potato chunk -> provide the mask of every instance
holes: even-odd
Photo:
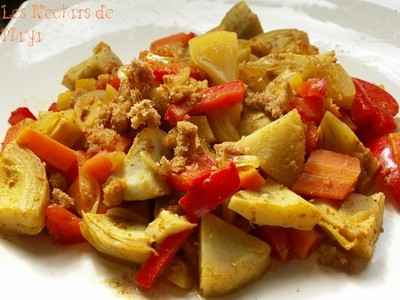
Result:
[[[224,31],[218,31],[205,34],[192,39],[189,42],[189,49],[191,58],[196,65],[197,65],[208,74],[213,81],[218,84],[235,80],[237,78],[238,68],[238,56],[239,52],[238,39],[236,33]]]
[[[295,181],[297,177],[303,169],[305,153],[305,142],[304,125],[297,111],[293,110],[281,118],[259,129],[237,142],[237,146],[244,149],[247,154],[258,156],[261,162],[261,167],[266,173],[279,182],[289,186]]]
[[[265,185],[258,192],[252,191],[240,191],[233,195],[229,203],[228,208],[243,216],[251,222],[260,225],[268,225],[295,228],[301,230],[311,230],[317,224],[320,219],[320,213],[312,204],[290,190],[284,186],[277,183],[271,180],[267,180]]]
[[[124,200],[128,201],[145,200],[163,196],[169,193],[169,188],[165,181],[158,173],[156,169],[156,164],[166,152],[166,150],[163,145],[163,139],[166,134],[161,130],[157,128],[145,128],[136,136],[134,142],[125,158],[122,171],[115,176],[122,178],[126,181],[127,186],[124,193]]]
[[[101,41],[93,50],[93,55],[79,64],[70,68],[64,76],[62,84],[71,90],[75,89],[75,84],[77,80],[81,79],[90,78],[95,78],[99,75],[105,73],[110,73],[114,69],[122,65],[121,60],[116,56],[108,45]]]
[[[212,214],[209,214],[202,218],[200,237],[200,289],[203,295],[207,297],[226,294],[246,284],[260,276],[270,264],[270,248],[268,244],[244,232],[232,225],[223,221]]]
[[[385,196],[381,193],[378,193],[371,196],[366,196],[359,194],[351,194],[338,210],[332,207],[327,204],[321,203],[315,205],[321,213],[322,218],[318,224],[329,233],[344,249],[349,251],[356,256],[367,259],[371,258],[374,250],[375,244],[382,230],[382,226]]]
[[[110,214],[104,214],[84,213],[81,225],[81,232],[90,244],[100,252],[118,258],[136,263],[143,263],[153,251],[150,245],[150,241],[145,232],[145,225],[137,221],[114,216]]]
[[[79,127],[75,122],[74,110],[65,110],[60,112],[41,112],[38,120],[34,123],[33,128],[45,134],[69,147],[73,147],[82,137],[83,133]]]
[[[40,233],[44,226],[45,220],[45,209],[47,205],[49,197],[49,188],[45,168],[39,159],[29,150],[21,148],[16,143],[11,143],[6,146],[4,150],[0,155],[0,230],[3,230],[15,233],[33,235]]]

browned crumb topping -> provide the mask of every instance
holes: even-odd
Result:
[[[112,179],[106,182],[103,187],[103,203],[108,207],[115,207],[121,204],[123,200],[123,195],[125,190],[127,186],[126,181],[120,178],[112,178]]]
[[[50,187],[53,189],[57,188],[58,189],[62,191],[66,191],[68,187],[68,183],[66,178],[65,177],[65,176],[58,172],[52,172],[48,175],[48,179]]]
[[[154,127],[158,127],[161,123],[161,118],[159,114],[155,108],[153,103],[151,100],[145,99],[133,105],[130,110],[128,116],[130,119],[132,128],[137,129],[143,126]]]
[[[115,151],[119,150],[118,147],[121,136],[114,130],[106,128],[95,128],[88,131],[86,135],[87,146],[88,148],[88,153],[91,154],[97,153],[104,150],[109,151]]]
[[[163,143],[165,147],[169,149],[173,149],[176,147],[177,143],[177,130],[176,128],[172,128],[167,134],[164,139]]]
[[[217,161],[220,165],[222,165],[227,161],[233,157],[245,154],[245,149],[242,149],[244,148],[238,146],[235,142],[222,142],[224,143],[214,145],[214,150],[215,148]]]
[[[274,118],[278,118],[284,114],[289,110],[288,104],[289,96],[289,92],[288,94],[289,89],[285,89],[279,90],[281,94],[275,95],[266,89],[263,92],[249,93],[245,99],[246,104],[251,108],[255,109],[259,109],[264,111],[269,114]]]
[[[110,111],[111,115],[110,120],[110,124],[111,128],[120,133],[122,133],[126,131],[130,128],[130,123],[129,119],[128,114],[132,105],[131,101],[127,100],[126,101],[120,102],[114,102],[110,104]]]
[[[164,157],[160,160],[161,170],[162,173],[174,172],[178,173],[184,170],[184,167],[189,164],[192,157],[203,152],[201,145],[200,139],[198,135],[198,130],[197,126],[187,121],[182,121],[177,124],[175,131],[172,132],[169,138],[170,143],[172,139],[171,136],[175,137],[176,141],[174,151],[174,157],[170,160],[168,160]]]
[[[51,201],[66,208],[70,208],[74,207],[75,203],[74,204],[74,199],[68,195],[68,194],[57,188],[55,188],[52,190],[51,197]]]
[[[151,69],[145,62],[138,60],[134,60],[130,65],[126,66],[126,70],[125,74],[127,75],[130,89],[136,89],[140,91],[142,95],[147,96],[153,85],[154,79],[153,73]]]
[[[201,149],[200,140],[198,134],[198,130],[197,126],[192,123],[186,121],[182,121],[177,123],[177,145],[174,150],[175,156],[181,156],[188,157],[199,152]]]
[[[263,110],[274,118],[279,118],[290,110],[289,104],[289,100],[293,97],[293,93],[291,89],[289,84],[289,80],[293,73],[288,70],[280,75],[267,85],[267,87],[261,92],[249,93],[245,99],[245,103],[251,108],[258,110]]]

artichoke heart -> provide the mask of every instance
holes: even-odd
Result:
[[[295,228],[301,230],[311,230],[317,224],[320,219],[320,212],[310,203],[284,186],[277,183],[271,180],[267,180],[265,185],[258,192],[250,191],[240,191],[233,195],[229,203],[228,208],[241,215],[253,223],[260,225],[268,225]]]
[[[169,188],[164,179],[160,176],[155,168],[157,163],[166,152],[166,150],[163,144],[163,139],[166,134],[161,130],[157,128],[145,128],[136,136],[133,144],[125,158],[121,172],[115,175],[126,181],[127,187],[124,193],[124,200],[129,201],[146,200],[163,196],[169,193]]]
[[[70,68],[64,76],[62,84],[71,90],[75,88],[76,81],[87,78],[95,78],[99,75],[105,73],[111,73],[112,70],[117,68],[122,65],[121,61],[106,43],[101,42],[93,49],[93,55],[79,64]]]
[[[165,239],[167,236],[175,234],[179,232],[187,230],[195,227],[196,225],[191,223],[184,217],[171,212],[167,210],[162,210],[159,214],[156,219],[155,219],[147,226],[146,230],[146,234],[148,235],[152,242],[156,242],[158,243]]]
[[[338,242],[341,247],[358,257],[369,259],[372,257],[375,244],[382,229],[383,214],[385,197],[381,192],[370,196],[366,196],[359,194],[351,194],[344,202],[340,209],[336,209],[327,204],[319,203],[314,206],[321,212],[322,217],[319,224],[324,230],[330,234],[332,238]]]
[[[45,168],[41,161],[29,150],[21,148],[16,143],[9,143],[0,156],[0,230],[16,233],[32,235],[40,233],[44,226],[45,222],[45,209],[47,205],[49,197],[49,188]]]
[[[138,221],[118,216],[114,214],[104,214],[84,213],[81,224],[81,230],[82,234],[90,244],[100,252],[111,256],[136,263],[143,263],[153,251],[150,245],[150,241],[145,232],[146,225]]]
[[[263,32],[262,26],[256,14],[250,9],[245,1],[240,1],[231,8],[226,14],[219,25],[211,31],[217,31],[224,30],[234,32],[236,32],[239,38],[248,39],[253,37]]]

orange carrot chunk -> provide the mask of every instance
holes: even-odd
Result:
[[[108,155],[104,153],[99,153],[89,159],[84,163],[82,167],[82,171],[98,181],[101,184],[105,182],[111,174],[113,170],[113,163]]]
[[[359,176],[361,171],[360,162],[357,158],[335,152],[324,150],[317,150],[312,152],[304,167],[303,173],[299,177],[292,188],[295,192],[304,196],[315,197],[337,200],[344,200],[347,195],[352,192]]]
[[[272,254],[276,257],[282,262],[286,262],[289,260],[290,244],[289,237],[289,233],[290,229],[276,226],[260,226],[258,229],[258,234],[264,241],[268,242],[272,249]]]
[[[180,43],[184,45],[187,45],[188,41],[194,37],[195,37],[195,34],[191,32],[190,33],[186,33],[180,32],[182,33],[179,33],[167,36],[156,40],[151,43],[150,48],[151,51],[154,51],[161,47],[172,44]]]
[[[240,184],[240,188],[244,189],[253,190],[258,190],[265,184],[265,180],[258,170],[254,168],[250,168],[248,169],[239,171]]]
[[[77,155],[75,151],[53,139],[30,128],[25,128],[20,134],[17,139],[18,144],[29,149],[34,153],[42,160],[51,166],[60,171],[67,174],[76,173],[78,164],[77,161]]]
[[[308,257],[314,249],[316,249],[320,241],[321,237],[319,233],[315,230],[306,231],[293,229],[290,229],[289,233],[289,237],[291,246],[291,250],[294,256],[299,259],[304,259]]]

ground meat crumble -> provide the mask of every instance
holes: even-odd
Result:
[[[123,200],[123,195],[125,190],[127,186],[126,181],[120,178],[112,178],[104,184],[103,189],[103,203],[108,207],[115,207],[121,204]]]
[[[51,202],[55,203],[64,207],[68,209],[74,207],[74,199],[68,195],[68,194],[57,188],[55,188],[52,190],[51,197]]]
[[[134,104],[130,109],[128,116],[131,122],[132,129],[137,129],[143,126],[154,127],[158,127],[161,123],[161,118],[158,112],[154,107],[154,103],[150,100],[146,99]]]
[[[198,130],[197,126],[189,122],[185,121],[182,121],[177,123],[176,130],[176,145],[174,149],[174,156],[171,160],[167,160],[164,156],[160,162],[162,171],[165,173],[172,172],[178,173],[182,171],[186,165],[190,164],[191,157],[192,157],[203,152],[203,149],[201,145],[200,139],[198,135]]]

